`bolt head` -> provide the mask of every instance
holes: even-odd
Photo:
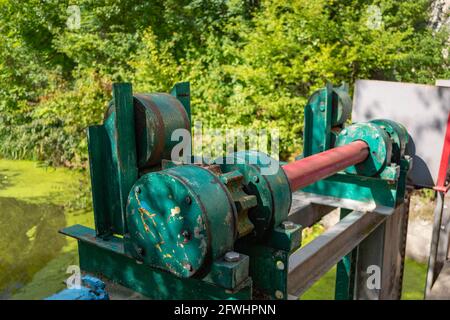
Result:
[[[185,201],[189,206],[192,202],[192,200],[190,196],[186,196]]]
[[[276,290],[275,295],[276,298],[279,299],[283,299],[284,295],[283,292],[279,291],[281,290]]]
[[[289,221],[284,221],[281,223],[281,227],[286,230],[291,230],[295,228],[295,224],[293,222]]]
[[[284,270],[285,266],[283,262],[281,261],[277,261],[276,264],[277,269],[280,270]]]
[[[232,251],[228,252],[227,252],[224,257],[225,261],[230,262],[236,262],[240,260],[240,254],[236,252]]]
[[[254,181],[252,182],[258,183],[259,181],[259,177],[257,176],[253,176],[252,180]]]
[[[134,190],[136,193],[140,193],[141,191],[140,187],[138,186],[136,186]]]

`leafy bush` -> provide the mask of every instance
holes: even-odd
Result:
[[[67,8],[72,2],[68,0],[26,0],[17,5],[15,0],[2,0],[0,6],[0,156],[15,158],[32,158],[58,165],[81,167],[86,166],[87,154],[85,127],[101,122],[105,106],[110,99],[112,81],[132,81],[135,91],[167,91],[177,81],[191,81],[194,120],[202,120],[205,127],[279,128],[281,135],[281,157],[285,159],[302,151],[303,108],[309,95],[328,81],[353,83],[360,78],[433,83],[436,79],[450,77],[448,56],[442,53],[448,48],[448,30],[432,31],[428,25],[429,0],[314,0],[274,1],[201,0],[101,1],[83,0],[77,1],[82,16],[79,29],[68,29],[66,22],[71,13]]]

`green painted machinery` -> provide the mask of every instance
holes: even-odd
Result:
[[[337,263],[335,298],[339,300],[356,299],[400,299],[401,295],[409,208],[408,175],[413,165],[411,156],[406,154],[406,147],[410,139],[407,131],[401,124],[391,120],[380,119],[367,122],[350,124],[351,102],[346,84],[337,88],[328,83],[326,87],[315,92],[305,108],[304,154],[299,158],[312,156],[321,152],[357,141],[365,141],[369,148],[369,155],[366,160],[326,178],[304,187],[302,193],[304,197],[316,199],[316,205],[324,204],[333,208],[340,208],[340,216],[342,223],[360,211],[371,212],[384,217],[380,225],[362,228],[365,238]],[[381,287],[371,290],[365,288],[369,273],[363,269],[377,266],[382,270]],[[304,219],[291,219],[307,227],[318,221],[318,219],[304,223]],[[333,250],[330,244],[326,250]]]
[[[300,248],[302,226],[291,221],[290,216],[293,192],[297,191],[282,165],[265,154],[255,151],[240,151],[209,162],[196,164],[171,161],[171,153],[178,141],[173,141],[172,134],[178,129],[191,130],[190,88],[188,83],[178,83],[169,93],[133,94],[131,84],[113,84],[113,101],[109,104],[103,124],[88,128],[88,140],[95,223],[95,230],[78,225],[63,229],[62,233],[78,239],[81,270],[111,280],[153,299],[287,299],[289,295],[290,257]],[[326,151],[350,144],[355,141],[363,141],[367,144],[368,154],[364,161],[338,170],[331,168],[328,175],[316,176],[316,182],[305,187],[302,191],[347,199],[370,202],[393,207],[400,202],[404,193],[409,162],[405,158],[404,152],[408,137],[406,130],[395,122],[383,120],[345,126],[352,112],[346,86],[335,88],[329,85],[312,96],[305,111],[305,136],[304,157],[313,157]],[[264,168],[275,165],[277,169],[273,174],[263,174]],[[373,193],[374,188],[381,193]]]
[[[399,203],[403,202],[406,188],[406,179],[412,165],[411,158],[405,152],[409,137],[407,130],[399,123],[389,120],[381,119],[363,123],[349,124],[352,106],[346,85],[336,88],[330,84],[313,94],[305,109],[304,152],[302,157],[306,157],[359,140],[366,142],[370,150],[369,155],[365,161],[353,166],[348,167],[344,171],[310,185],[303,189],[304,192],[345,199],[360,201],[390,208],[394,207]]]
[[[95,222],[95,231],[79,225],[64,229],[63,233],[79,239],[80,265],[83,271],[106,277],[154,299],[201,298],[286,298],[287,269],[278,267],[287,264],[288,254],[300,246],[301,227],[289,224],[285,227],[291,203],[291,192],[284,171],[279,169],[275,175],[263,175],[260,170],[274,160],[259,152],[238,152],[227,157],[237,160],[231,162],[218,159],[207,164],[182,164],[170,161],[170,155],[175,143],[170,137],[176,129],[190,130],[189,83],[178,83],[169,94],[132,94],[130,84],[114,84],[113,100],[109,105],[103,125],[90,127],[88,131],[89,150]]]

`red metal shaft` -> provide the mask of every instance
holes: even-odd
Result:
[[[282,167],[289,181],[292,192],[296,191],[309,185],[315,182],[326,178],[348,167],[362,162],[367,159],[369,152],[369,148],[366,142],[359,140],[346,145],[334,148],[288,164]]]

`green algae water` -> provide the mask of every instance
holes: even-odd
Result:
[[[42,299],[64,288],[64,280],[68,277],[66,273],[67,267],[78,263],[76,241],[67,238],[58,233],[58,230],[66,226],[79,223],[89,226],[93,226],[93,214],[87,210],[77,209],[76,203],[80,196],[80,184],[84,181],[81,173],[65,169],[41,167],[36,162],[0,160],[0,299]]]
[[[63,282],[68,276],[67,268],[78,263],[77,245],[76,241],[58,234],[58,230],[68,225],[79,224],[93,227],[93,215],[91,211],[77,208],[76,203],[91,195],[81,194],[80,186],[85,179],[81,173],[65,169],[40,167],[37,162],[0,160],[0,299],[43,299],[65,288]],[[426,271],[426,265],[409,260],[406,260],[402,299],[423,299]],[[334,299],[335,267],[303,295],[301,299],[316,300]],[[324,230],[319,226],[315,226],[310,234],[305,234],[304,245],[311,241]]]

